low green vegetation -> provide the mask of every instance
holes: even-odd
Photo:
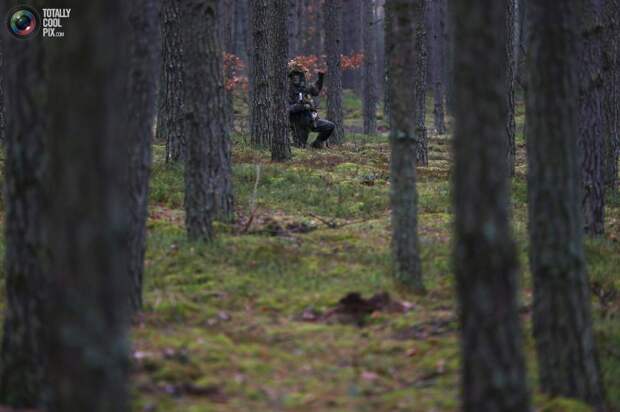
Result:
[[[458,329],[451,262],[450,142],[448,136],[431,135],[429,167],[418,167],[420,236],[427,295],[414,295],[396,285],[391,278],[389,195],[389,147],[386,135],[372,138],[350,131],[344,145],[323,151],[293,149],[294,160],[285,164],[272,164],[269,154],[249,148],[243,135],[234,135],[234,174],[237,220],[233,225],[216,224],[217,239],[210,245],[186,242],[184,228],[182,167],[164,164],[164,147],[156,144],[152,179],[144,313],[134,322],[132,373],[135,412],[298,412],[457,411],[459,383]],[[606,238],[588,241],[586,247],[593,294],[592,298],[601,363],[612,409],[620,410],[620,207],[620,195],[609,196]],[[530,382],[538,412],[584,412],[590,409],[577,401],[547,398],[537,393],[536,365],[531,327],[532,292],[527,260],[527,217],[524,146],[520,134],[517,173],[513,181],[513,218],[522,269],[522,309]],[[354,319],[331,316],[340,299],[354,291],[366,298],[385,291],[406,310],[378,310]],[[349,92],[345,97],[347,125],[361,125],[359,101]],[[524,119],[519,109],[518,124]]]
[[[234,179],[238,220],[234,225],[217,225],[217,240],[208,245],[187,242],[183,233],[183,169],[163,164],[163,148],[157,146],[152,184],[146,281],[146,309],[133,328],[134,353],[133,372],[136,411],[181,412],[292,411],[455,411],[458,407],[459,358],[458,332],[451,266],[450,144],[447,136],[430,136],[430,166],[418,168],[420,201],[420,235],[427,293],[424,297],[410,294],[391,281],[389,194],[389,147],[385,135],[374,139],[350,132],[344,145],[323,151],[293,149],[294,160],[285,164],[271,164],[268,153],[249,149],[243,136],[234,136]],[[620,232],[620,201],[610,198],[607,238],[587,242],[589,270],[593,287],[593,304],[601,359],[610,401],[620,410],[620,246],[616,235]],[[519,135],[519,163],[513,185],[514,224],[523,268],[522,301],[531,388],[538,411],[588,411],[586,406],[564,399],[550,400],[536,393],[536,368],[530,318],[532,294],[527,265],[526,196],[524,146]],[[348,292],[359,292],[365,297],[384,291],[407,308],[399,312],[377,310],[364,318],[362,324],[328,316]],[[359,102],[349,93],[345,98],[348,125],[361,125]]]

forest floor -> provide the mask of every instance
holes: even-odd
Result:
[[[233,224],[216,224],[217,239],[209,245],[185,241],[182,167],[164,164],[164,147],[156,145],[152,179],[144,313],[134,322],[132,376],[135,412],[339,412],[456,411],[459,403],[459,346],[451,255],[452,227],[449,136],[430,135],[429,167],[418,167],[419,229],[424,276],[428,293],[422,297],[401,289],[391,278],[389,191],[389,147],[386,135],[370,138],[354,133],[362,127],[360,101],[349,93],[345,94],[347,138],[345,144],[322,151],[293,149],[294,160],[283,164],[271,163],[269,153],[253,150],[236,134],[233,155],[237,221]],[[588,268],[593,288],[595,324],[604,376],[613,409],[620,411],[620,230],[620,195],[609,199],[606,237],[587,241]],[[514,226],[522,270],[522,312],[530,386],[536,389],[536,365],[531,327],[532,288],[527,259],[525,152],[520,136],[517,172],[512,188]],[[533,390],[536,410],[549,412],[588,411],[588,407],[565,400],[549,400]],[[385,291],[370,302],[348,298],[344,304],[338,302],[353,291],[366,299]]]
[[[135,411],[185,412],[368,411],[453,411],[458,409],[459,351],[451,255],[450,136],[430,135],[430,166],[418,168],[419,228],[424,275],[429,294],[420,297],[401,289],[391,280],[390,227],[388,200],[389,145],[385,136],[375,138],[349,133],[345,144],[322,151],[294,149],[294,160],[284,164],[271,163],[268,152],[254,152],[237,135],[233,153],[237,223],[217,226],[217,239],[209,245],[186,242],[182,209],[183,189],[182,169],[163,164],[163,147],[157,147],[152,183],[146,280],[145,311],[133,329]],[[596,292],[593,296],[598,341],[610,402],[620,411],[620,242],[620,197],[610,198],[607,220],[608,236],[587,242],[588,271]],[[517,173],[513,181],[514,228],[522,267],[522,319],[526,329],[526,348],[531,388],[536,388],[536,366],[530,320],[532,293],[527,257],[525,160],[523,142],[520,138]],[[390,304],[373,306],[337,304],[349,292],[359,292],[365,299],[383,291],[390,294]],[[537,411],[587,411],[579,403],[547,399],[533,391]],[[360,130],[360,101],[346,94],[347,129]]]

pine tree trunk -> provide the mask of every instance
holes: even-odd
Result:
[[[291,158],[291,150],[288,136],[289,132],[288,109],[288,95],[287,90],[288,86],[287,69],[288,32],[287,19],[287,14],[288,0],[270,0],[274,3],[271,8],[272,16],[271,22],[272,30],[272,39],[271,43],[273,48],[272,68],[273,78],[273,100],[274,104],[273,117],[274,121],[273,126],[273,136],[271,148],[272,161],[285,161]]]
[[[248,24],[249,26],[248,0],[235,0],[234,25],[233,36],[234,54],[246,62],[248,59]]]
[[[324,2],[324,21],[325,43],[327,62],[327,118],[335,124],[335,129],[330,141],[337,144],[343,143],[344,137],[342,98],[342,74],[341,67],[342,41],[342,0],[332,0]]]
[[[455,86],[454,191],[455,213],[455,267],[461,326],[462,370],[461,382],[462,410],[466,412],[492,411],[499,412],[530,411],[530,404],[527,386],[522,335],[518,311],[518,263],[516,247],[511,233],[509,176],[505,160],[506,146],[505,139],[500,138],[505,132],[506,114],[507,72],[496,69],[506,65],[506,16],[504,3],[455,0],[451,5],[452,21],[455,26]]]
[[[430,49],[431,71],[431,75],[433,83],[433,88],[434,108],[433,112],[434,118],[434,126],[437,134],[446,134],[444,103],[445,94],[444,75],[444,41],[442,24],[443,16],[441,4],[438,0],[430,0],[428,6],[430,15],[429,19],[431,23],[430,27],[431,43]]]
[[[507,56],[507,62],[506,66],[507,76],[507,93],[506,97],[507,103],[507,119],[505,129],[505,133],[507,141],[507,152],[506,156],[507,166],[511,176],[515,176],[516,148],[516,134],[515,111],[515,97],[516,63],[514,49],[514,36],[515,14],[514,0],[505,0],[506,26],[506,43],[505,47]]]
[[[300,15],[298,11],[298,5],[303,0],[287,0],[287,17],[288,47],[288,57],[292,58],[298,55],[299,47],[298,39],[299,40],[298,34],[300,22]]]
[[[342,14],[343,23],[342,50],[342,54],[347,55],[351,55],[363,52],[363,7],[364,0],[342,0],[342,9],[347,12]],[[342,72],[342,78],[343,88],[347,88],[352,90],[361,96],[363,95],[363,83],[362,68],[347,70]]]
[[[185,138],[182,132],[183,112],[182,102],[185,89],[185,83],[182,75],[184,59],[182,44],[180,37],[180,31],[183,24],[181,15],[175,0],[162,0],[161,13],[162,23],[162,55],[161,84],[159,96],[159,105],[157,131],[158,140],[166,142],[166,162],[176,162],[183,159],[186,145]]]
[[[415,37],[417,56],[415,63],[416,77],[416,91],[415,95],[417,100],[416,105],[416,125],[417,150],[416,159],[418,164],[424,166],[428,165],[428,142],[427,131],[425,122],[426,118],[426,99],[427,85],[428,63],[427,18],[427,5],[426,0],[413,0],[414,5],[413,18],[416,31]]]
[[[0,144],[4,144],[5,140],[6,126],[6,116],[5,97],[6,92],[5,90],[6,84],[5,78],[6,76],[4,66],[4,53],[5,55],[4,47],[6,47],[2,44],[2,40],[0,37]]]
[[[456,72],[455,63],[455,45],[457,40],[455,37],[455,27],[456,23],[454,20],[455,16],[453,12],[455,0],[441,0],[446,13],[446,24],[444,36],[445,36],[446,51],[445,55],[446,71],[446,110],[453,116],[456,109],[455,104],[455,88],[454,81]]]
[[[209,241],[212,237],[212,221],[218,217],[226,222],[233,219],[233,202],[231,176],[231,150],[228,132],[225,126],[222,49],[216,28],[216,0],[177,0],[184,10],[192,10],[185,22],[182,32],[183,46],[188,55],[184,69],[184,78],[194,86],[186,91],[184,104],[185,110],[183,131],[186,137],[188,146],[185,170],[185,195],[186,227],[189,239]]]
[[[390,140],[391,152],[391,173],[390,196],[392,212],[392,244],[396,267],[396,279],[415,290],[424,290],[417,229],[416,153],[419,140],[417,135],[418,129],[415,116],[410,115],[418,112],[417,83],[420,72],[415,65],[421,52],[416,46],[417,23],[414,17],[414,12],[420,10],[414,6],[415,2],[419,7],[419,1],[399,0],[386,0],[386,63],[389,68],[390,79],[388,86],[391,120]]]
[[[132,281],[131,304],[134,313],[142,309],[142,282],[144,270],[144,261],[146,246],[146,223],[148,216],[148,201],[151,160],[151,148],[154,138],[154,124],[157,113],[156,99],[161,74],[159,0],[134,0],[128,3],[128,13],[130,21],[130,74],[128,87],[129,93],[128,99],[129,111],[127,128],[129,160],[129,215],[130,219],[129,234],[129,275]]]
[[[80,18],[71,20],[71,33],[60,41],[47,43],[44,48],[49,54],[48,113],[50,118],[45,141],[47,164],[44,176],[45,199],[42,203],[42,225],[45,247],[38,252],[49,258],[45,269],[50,281],[44,313],[45,336],[44,347],[48,369],[49,394],[46,398],[49,412],[124,412],[129,410],[128,380],[129,364],[129,298],[131,286],[128,270],[127,242],[129,221],[127,187],[128,162],[126,116],[128,108],[126,95],[128,27],[123,0],[91,0],[85,8],[82,0],[66,0],[64,6],[81,11]]]
[[[222,42],[223,53],[234,54],[233,34],[234,24],[234,17],[235,7],[237,2],[234,0],[218,0],[217,4],[218,8],[217,13],[218,17],[217,22],[219,31],[219,35]],[[234,131],[234,124],[233,89],[225,89],[225,105],[224,112],[226,117],[225,120],[225,125],[229,132]],[[231,73],[227,72],[225,75],[225,81]]]
[[[0,358],[0,403],[17,408],[33,408],[39,406],[43,385],[42,311],[46,280],[44,269],[41,212],[43,194],[44,136],[46,128],[46,102],[43,97],[46,91],[45,58],[45,49],[40,41],[19,41],[15,39],[6,39],[0,35],[0,53],[12,56],[10,64],[3,68],[2,77],[6,79],[7,127],[4,141],[5,149],[4,178],[5,233],[4,270],[6,305],[4,313],[4,328]]]
[[[582,155],[582,162],[583,192],[582,205],[586,233],[595,236],[602,235],[604,231],[604,208],[605,202],[604,193],[603,164],[604,152],[603,129],[604,120],[602,108],[603,100],[602,61],[602,0],[583,0],[580,19],[581,37],[578,64],[580,68],[580,80],[579,145]]]
[[[373,0],[363,0],[363,32],[364,54],[363,79],[363,106],[364,128],[364,134],[369,135],[375,135],[377,130],[376,111],[377,98],[376,95],[376,50],[374,4]]]
[[[269,43],[269,0],[250,0],[250,27],[252,39],[250,73],[251,78],[250,85],[252,89],[250,93],[251,98],[250,107],[250,136],[253,147],[270,148],[272,132],[270,128],[273,123],[272,118],[273,95],[270,78],[271,57],[273,47]]]
[[[605,0],[604,42],[603,49],[604,101],[605,126],[604,133],[604,148],[605,152],[604,167],[604,174],[605,186],[612,191],[616,190],[618,179],[618,156],[620,150],[620,71],[617,66],[620,62],[620,0]]]
[[[530,249],[530,261],[534,284],[534,303],[533,320],[539,366],[540,385],[543,392],[553,396],[576,397],[598,408],[603,408],[603,393],[592,328],[589,285],[587,277],[583,243],[583,224],[580,207],[581,197],[580,165],[578,149],[579,128],[578,123],[579,67],[574,63],[578,55],[580,0],[572,0],[563,7],[541,0],[530,0],[528,6],[528,18],[530,22],[530,46],[529,87],[527,104],[528,128],[528,194]]]

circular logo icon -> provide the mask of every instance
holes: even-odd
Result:
[[[41,19],[36,10],[28,6],[17,6],[10,10],[7,19],[7,26],[10,33],[15,37],[21,39],[26,39],[32,37],[38,32]]]

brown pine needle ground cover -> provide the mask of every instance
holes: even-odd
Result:
[[[244,144],[243,136],[234,136],[234,178],[238,220],[233,225],[216,225],[217,240],[211,245],[187,243],[183,226],[183,167],[165,165],[162,146],[156,146],[152,180],[144,314],[134,324],[132,374],[135,412],[338,412],[457,411],[459,386],[458,329],[451,265],[450,137],[431,135],[429,166],[418,168],[421,248],[427,295],[419,297],[399,288],[391,279],[389,208],[388,144],[385,136],[370,138],[350,133],[346,144],[323,151],[293,149],[294,160],[285,164],[272,164],[268,153],[254,151]],[[597,334],[609,398],[616,410],[620,410],[620,221],[620,196],[609,197],[607,237],[587,244]],[[526,327],[526,344],[531,388],[536,386],[536,369],[531,326],[531,288],[527,264],[525,156],[522,138],[519,145],[517,175],[513,181],[514,230],[518,240],[522,270],[522,319]],[[536,409],[549,412],[586,411],[590,409],[569,400],[547,400],[534,391]],[[359,101],[349,94],[345,96],[347,124],[351,131],[361,124]],[[374,295],[388,292],[391,304],[367,305]],[[342,299],[351,304],[344,309],[355,314],[341,317]],[[261,174],[256,185],[257,164]]]

